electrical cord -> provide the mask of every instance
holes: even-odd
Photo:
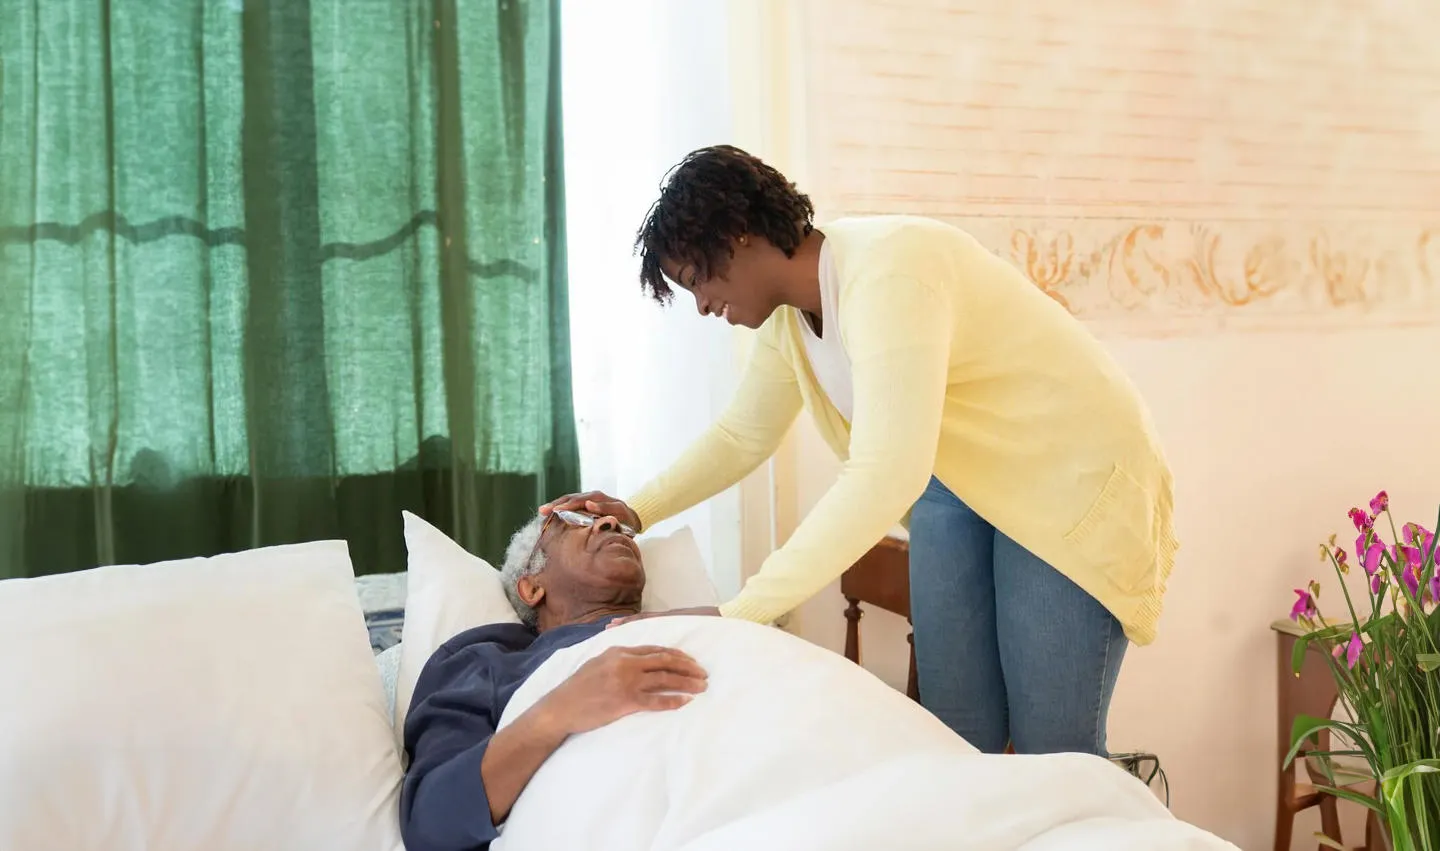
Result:
[[[1137,752],[1133,753],[1111,754],[1110,761],[1143,782],[1147,787],[1151,787],[1154,780],[1158,777],[1163,787],[1165,807],[1170,808],[1170,790],[1167,777],[1156,754]]]

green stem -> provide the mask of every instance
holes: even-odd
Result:
[[[1344,579],[1344,573],[1339,562],[1336,558],[1333,551],[1330,547],[1325,547],[1327,555],[1335,569],[1344,598],[1354,626],[1358,633],[1360,626],[1360,620],[1357,616],[1347,584]]]

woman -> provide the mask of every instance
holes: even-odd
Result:
[[[902,216],[840,220],[817,230],[810,200],[776,170],[738,149],[722,146],[695,151],[671,172],[637,237],[643,290],[664,304],[677,286],[691,294],[700,313],[759,330],[751,360],[730,407],[718,422],[667,470],[624,503],[598,492],[565,497],[545,507],[590,510],[644,529],[735,484],[774,452],[802,406],[845,465],[833,487],[734,599],[708,613],[769,623],[832,582],[909,511],[911,602],[921,703],[984,752],[1086,752],[1105,756],[1107,711],[1127,642],[1152,642],[1174,553],[1171,476],[1146,410],[1128,379],[1100,345],[1069,313],[961,230],[936,221]]]

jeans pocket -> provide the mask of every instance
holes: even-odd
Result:
[[[1156,551],[1156,519],[1155,498],[1118,463],[1113,468],[1099,494],[1078,523],[1064,538],[1089,565],[1102,571],[1119,588],[1128,592],[1143,591],[1153,580]]]

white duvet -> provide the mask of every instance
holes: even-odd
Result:
[[[634,622],[557,653],[518,691],[501,720],[502,728],[586,661],[610,646],[653,644],[681,648],[709,672],[709,690],[679,711],[636,715],[568,741],[537,772],[513,809],[495,850],[596,849],[600,851],[771,849],[832,851],[890,849],[969,849],[1205,851],[1235,847],[1172,817],[1143,784],[1103,759],[1073,755],[1038,757],[981,755],[908,698],[836,654],[775,629],[724,618],[668,617]]]

